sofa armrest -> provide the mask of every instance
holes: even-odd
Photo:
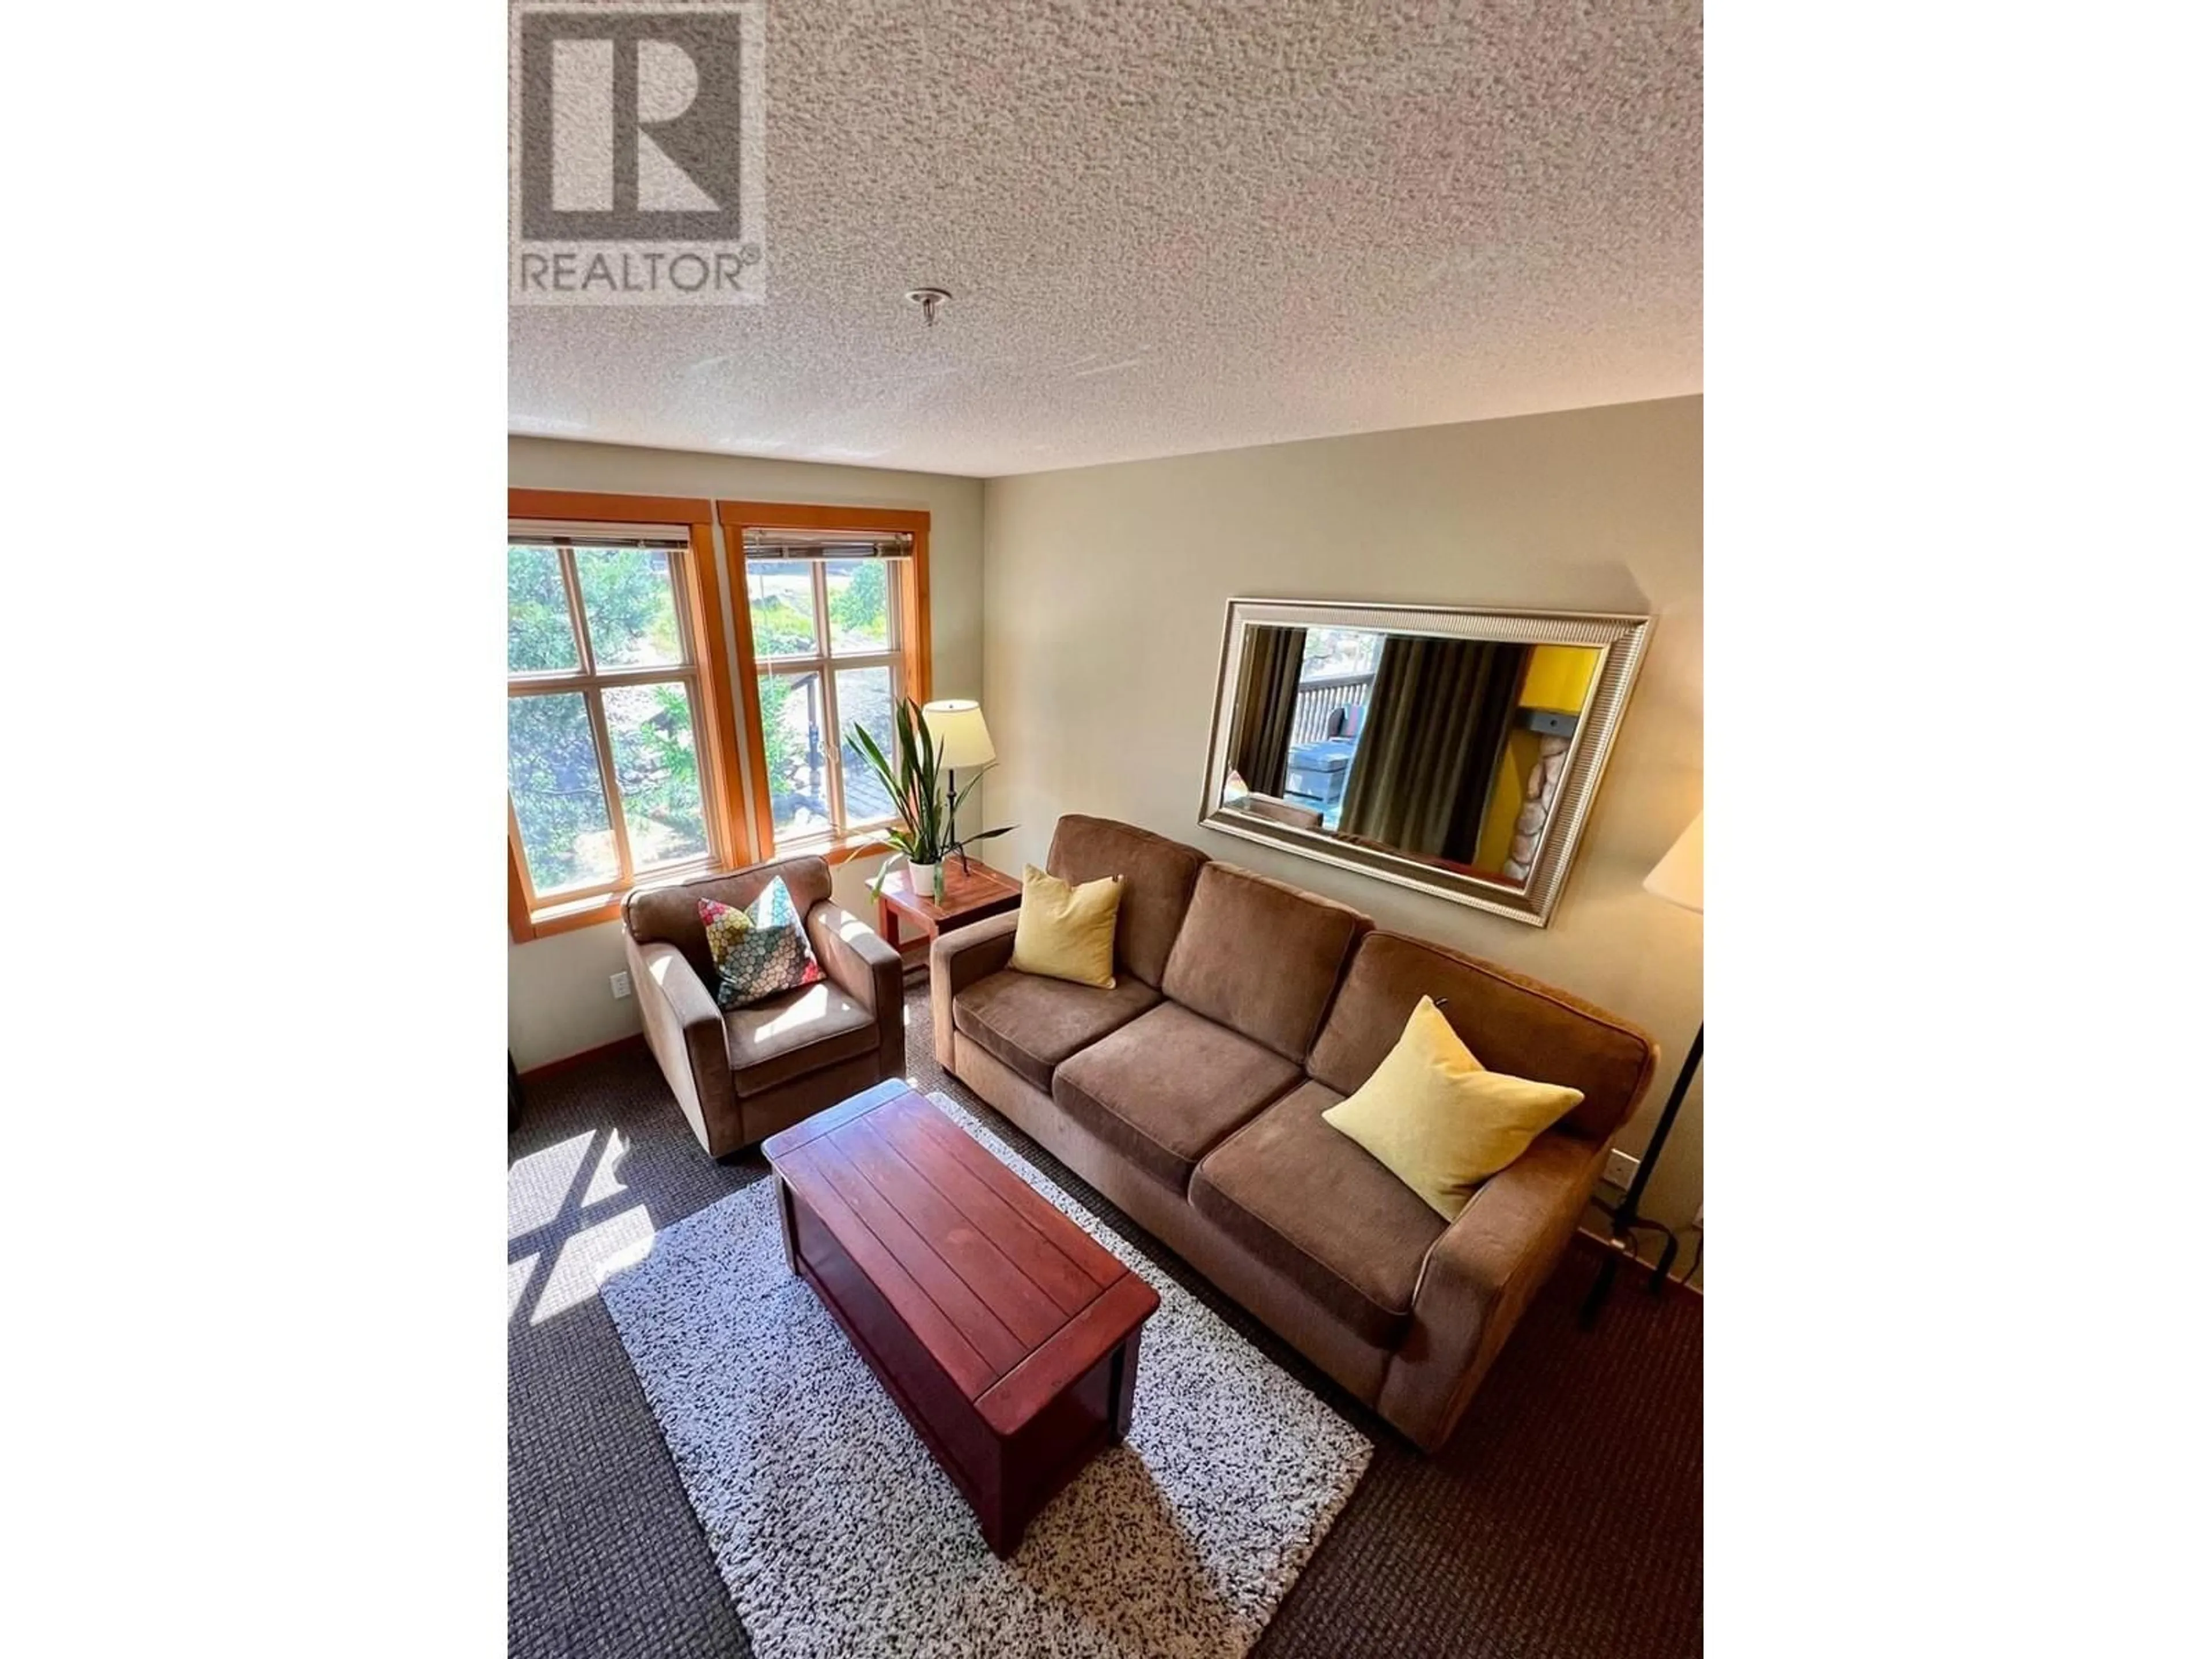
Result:
[[[900,1006],[903,968],[898,953],[869,926],[833,902],[821,901],[809,909],[805,925],[811,945],[829,978],[873,1014]]]
[[[809,937],[828,977],[872,1013],[878,1030],[882,1076],[890,1078],[905,1073],[903,965],[899,953],[869,926],[833,902],[821,901],[810,908],[805,921]]]
[[[939,1066],[951,1074],[953,1071],[952,1000],[964,988],[1006,968],[1011,960],[1018,911],[1005,913],[938,936],[932,943],[930,956],[930,989],[934,1053]]]
[[[709,1155],[719,1157],[734,1147],[739,1139],[730,1069],[726,1027],[716,1002],[678,945],[662,942],[641,943],[624,928],[624,947],[647,1041],[678,1103]]]
[[[1415,1285],[1410,1326],[1389,1367],[1377,1406],[1382,1414],[1430,1453],[1440,1449],[1450,1436],[1474,1390],[1533,1295],[1549,1276],[1575,1231],[1602,1168],[1603,1146],[1553,1130],[1539,1137],[1518,1160],[1485,1182],[1468,1206],[1431,1246]]]

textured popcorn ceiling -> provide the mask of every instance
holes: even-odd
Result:
[[[510,424],[514,432],[984,476],[1685,394],[1700,390],[1700,21],[1691,0],[1417,3],[1404,0],[1128,0],[1128,3],[911,0],[771,0],[768,14],[767,304],[759,307],[514,308],[510,323]],[[902,295],[925,283],[956,295],[932,331]]]

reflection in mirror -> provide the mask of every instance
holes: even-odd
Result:
[[[1608,739],[1641,643],[1644,618],[1576,618],[1502,613],[1420,611],[1400,618],[1389,607],[1238,600],[1232,607],[1208,823],[1541,922],[1564,874],[1565,858],[1602,752],[1588,729],[1599,725]],[[1266,622],[1235,614],[1239,609],[1264,609]],[[1609,651],[1623,653],[1613,674],[1606,672]],[[1568,789],[1579,765],[1583,787]]]
[[[1525,884],[1539,851],[1601,653],[1597,648],[1255,624],[1247,630],[1231,747],[1233,772],[1221,805],[1226,809],[1334,836],[1514,886]]]

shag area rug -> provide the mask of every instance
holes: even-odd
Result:
[[[1030,1526],[1012,1562],[991,1555],[964,1501],[782,1253],[772,1180],[759,1182],[657,1233],[643,1256],[605,1263],[599,1288],[748,1635],[762,1659],[858,1656],[1079,1656],[1085,1659],[1227,1658],[1247,1652],[1350,1497],[1374,1450],[1370,1441],[1045,1179],[975,1117],[940,1093],[933,1103],[1159,1292],[1162,1305],[1145,1326],[1133,1426],[1127,1443],[1095,1458]]]

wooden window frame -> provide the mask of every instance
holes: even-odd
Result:
[[[745,531],[799,530],[904,534],[912,538],[913,554],[902,579],[896,582],[902,673],[902,695],[921,703],[930,701],[932,683],[928,562],[930,514],[919,510],[760,501],[718,501],[715,506],[731,566],[730,584],[738,682],[748,742],[744,744],[750,807],[751,841],[759,858],[817,851],[832,863],[882,850],[885,844],[867,830],[849,836],[811,836],[777,848],[758,690],[759,666],[754,651],[744,545]],[[820,641],[825,659],[831,660],[826,636]],[[817,623],[827,630],[826,614]]]
[[[897,602],[888,621],[892,641],[884,649],[838,653],[834,647],[825,559],[796,561],[808,572],[817,634],[814,650],[763,659],[756,654],[757,673],[750,684],[753,697],[759,698],[761,676],[798,678],[811,671],[819,684],[829,728],[823,757],[826,793],[836,820],[830,832],[792,839],[794,845],[829,842],[839,847],[874,844],[890,817],[855,825],[842,821],[848,762],[840,737],[842,727],[836,678],[844,672],[890,669],[901,696],[909,682],[904,668],[912,653],[905,635],[904,591],[911,578],[908,559],[881,560],[892,568],[886,575]],[[750,554],[746,554],[744,587],[749,608]],[[766,755],[766,731],[757,728],[763,753]]]
[[[733,867],[753,861],[750,827],[738,803],[738,780],[745,775],[737,744],[738,720],[729,684],[730,642],[724,619],[721,576],[714,544],[713,502],[704,498],[642,496],[607,493],[509,489],[508,520],[577,521],[683,529],[690,552],[673,584],[691,659],[688,670],[698,693],[694,701],[695,738],[702,763],[702,798],[708,830],[710,867]],[[535,906],[511,800],[508,810],[509,935],[518,943],[614,920],[635,875],[619,881],[608,890],[554,898]],[[600,721],[594,720],[603,775],[613,761]],[[623,845],[618,796],[610,790],[609,805],[618,846]],[[640,670],[642,678],[667,678],[665,672]],[[663,878],[665,869],[644,872],[647,881]],[[588,624],[580,611],[574,618],[580,633]]]

